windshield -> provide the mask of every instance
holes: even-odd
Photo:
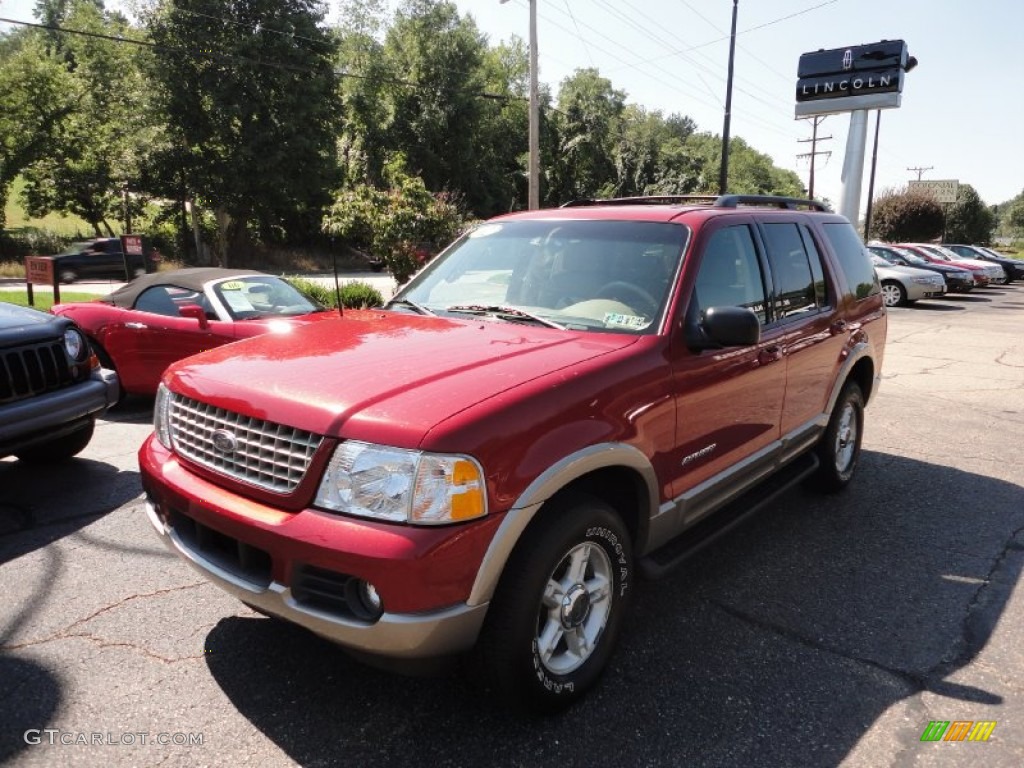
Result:
[[[321,306],[306,297],[290,284],[279,278],[268,275],[255,275],[225,280],[214,285],[213,292],[234,320],[302,315],[323,310]]]
[[[484,224],[463,238],[414,279],[386,306],[391,309],[457,315],[483,315],[509,322],[529,322],[574,330],[646,334],[655,333],[676,277],[689,231],[684,225],[661,222],[589,220],[520,220]]]

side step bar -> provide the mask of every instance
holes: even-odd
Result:
[[[814,472],[820,466],[815,452],[807,452],[768,478],[722,508],[714,512],[663,546],[639,560],[639,571],[644,578],[655,580],[667,576],[688,559],[737,526],[788,489]]]

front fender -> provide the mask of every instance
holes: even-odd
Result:
[[[648,509],[640,511],[637,538],[642,539],[646,534],[647,526],[656,509],[659,496],[656,473],[648,458],[638,448],[622,443],[602,443],[584,448],[565,457],[539,474],[524,491],[505,515],[504,519],[492,539],[483,559],[468,600],[470,606],[490,601],[514,547],[545,502],[577,479],[604,468],[625,468],[636,472],[647,488]],[[639,541],[634,543],[634,548],[640,545]]]

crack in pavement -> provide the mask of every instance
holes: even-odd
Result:
[[[136,650],[148,657],[167,663],[205,658],[205,653],[194,656],[171,658],[162,656],[145,647],[133,643],[108,641],[89,632],[76,632],[75,629],[102,615],[136,600],[161,596],[172,593],[209,585],[208,581],[199,581],[194,583],[161,589],[156,591],[128,596],[101,608],[44,638],[11,644],[0,645],[0,651],[16,651],[61,640],[79,638],[89,640],[102,648],[109,647],[124,647]]]

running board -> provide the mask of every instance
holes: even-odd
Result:
[[[818,458],[813,451],[809,451],[726,505],[653,552],[639,560],[639,571],[644,578],[655,580],[667,576],[688,559],[737,526],[788,489],[814,472],[819,466]]]

